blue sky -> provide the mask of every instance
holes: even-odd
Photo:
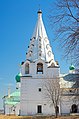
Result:
[[[11,91],[15,90],[15,83],[16,85],[15,77],[16,75],[19,71],[19,64],[26,59],[26,55],[28,44],[29,46],[30,39],[32,35],[37,19],[37,12],[39,8],[39,3],[43,13],[43,19],[46,30],[52,46],[55,57],[55,59],[59,61],[60,66],[61,70],[61,73],[66,73],[68,72],[69,62],[68,62],[64,59],[61,56],[63,49],[61,50],[58,48],[56,40],[55,42],[53,42],[53,38],[55,38],[54,33],[53,33],[51,28],[50,27],[48,19],[48,16],[50,12],[51,4],[55,4],[54,3],[55,0],[48,1],[50,0],[0,0],[0,108],[2,108],[2,99],[3,95],[7,94],[9,84],[11,88]]]

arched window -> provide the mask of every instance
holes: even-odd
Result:
[[[73,113],[77,113],[77,105],[75,104],[74,103],[71,107],[71,112]]]
[[[25,74],[29,74],[29,65],[28,62],[25,66]]]
[[[37,74],[43,74],[43,64],[42,63],[38,63],[37,66]]]

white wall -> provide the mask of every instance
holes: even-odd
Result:
[[[77,105],[77,109],[78,109],[77,111],[79,112],[79,102],[77,98],[77,100],[74,99],[74,96],[62,96],[61,103],[61,112],[63,115],[66,114],[70,114],[72,105],[75,104]]]
[[[52,108],[53,107],[49,105],[51,104],[49,104],[47,99],[45,98],[44,93],[43,87],[44,83],[46,80],[47,79],[33,79],[24,77],[24,78],[21,79],[21,115],[32,115],[37,114],[37,105],[42,105],[42,111],[43,115],[47,115],[50,114],[50,115],[54,114],[54,107]],[[37,89],[41,88],[41,92],[39,92],[39,90]]]
[[[22,65],[22,69],[21,69],[23,77],[24,76],[28,76],[29,75],[33,77],[34,78],[39,78],[39,73],[38,75],[37,73],[37,65],[40,61],[43,65],[43,74],[42,75],[40,74],[41,77],[40,78],[54,78],[59,76],[60,72],[60,68],[53,68],[55,67],[51,68],[48,68],[48,63],[46,63],[42,60],[40,60],[42,59],[38,60],[34,63],[32,62],[31,64],[30,62],[26,60],[26,62]],[[25,74],[25,64],[28,63],[29,63],[29,74]]]
[[[13,105],[5,105],[5,114],[8,115],[12,114],[19,115],[20,107],[20,103],[16,104],[15,108],[16,106],[15,111],[13,111],[14,109]]]
[[[23,64],[22,69],[22,75],[26,77],[21,77],[21,104],[20,102],[21,106],[20,104],[21,108],[20,106],[21,110],[21,115],[32,115],[37,114],[37,107],[38,105],[42,105],[42,112],[44,115],[53,114],[54,114],[54,107],[51,106],[50,108],[50,103],[49,105],[47,99],[45,99],[44,94],[43,86],[47,79],[48,81],[49,79],[51,80],[53,79],[54,81],[57,77],[58,79],[59,73],[59,68],[48,68],[48,63],[45,63],[43,60],[39,59],[41,60],[37,60],[34,64],[33,62],[31,63],[28,61],[27,61]],[[43,74],[37,74],[37,63],[39,63],[40,61],[43,65]],[[25,74],[25,64],[28,62],[29,63],[30,69],[29,68],[30,73],[29,74]],[[39,92],[39,88],[41,88],[41,92]],[[27,76],[31,76],[29,77],[27,77]]]

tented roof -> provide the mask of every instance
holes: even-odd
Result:
[[[42,16],[42,12],[40,9],[38,12],[38,17],[36,25],[32,36],[30,40],[30,45],[28,46],[28,50],[26,54],[27,54],[27,59],[31,61],[35,61],[39,59],[41,59],[45,61],[46,62],[51,62],[52,60],[53,64],[57,65],[56,64],[56,62],[54,60],[54,54],[53,54],[51,46],[47,35],[46,30],[43,23]]]

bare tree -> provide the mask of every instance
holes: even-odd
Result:
[[[59,79],[50,80],[50,79],[46,81],[44,87],[44,95],[46,99],[47,97],[48,102],[49,100],[50,105],[54,106],[55,112],[55,117],[57,117],[59,110],[59,106],[58,108],[60,96],[60,90]]]
[[[65,57],[69,55],[69,57],[71,53],[72,54],[72,58],[73,58],[75,63],[78,65],[79,65],[79,0],[56,0],[54,5],[52,5],[52,7],[49,17],[50,22],[51,26],[55,31],[57,38],[58,39],[59,39],[61,45],[60,45],[64,50],[65,51],[64,55]]]

